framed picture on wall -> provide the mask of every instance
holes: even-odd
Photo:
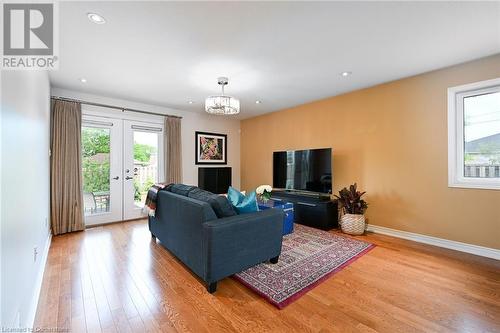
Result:
[[[221,134],[195,131],[195,136],[195,164],[199,165],[214,164],[227,164],[227,134]]]

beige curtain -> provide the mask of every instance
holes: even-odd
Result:
[[[165,157],[165,182],[170,183],[182,183],[182,158],[181,135],[181,118],[168,116],[165,119],[165,133],[164,137]]]
[[[51,125],[51,221],[53,234],[56,235],[84,229],[82,182],[81,159],[81,107],[80,103],[57,100],[52,100]]]

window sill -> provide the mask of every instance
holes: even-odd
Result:
[[[488,190],[500,190],[500,180],[480,182],[477,181],[480,180],[484,180],[482,179],[472,179],[470,180],[459,180],[451,181],[448,183],[448,187],[453,188],[477,189]]]

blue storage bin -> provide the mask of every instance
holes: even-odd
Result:
[[[286,235],[292,233],[294,229],[294,212],[293,203],[283,201],[275,200],[269,200],[265,203],[261,201],[258,202],[258,206],[260,210],[264,210],[272,208],[284,209],[283,210],[285,214],[283,224],[283,235]]]

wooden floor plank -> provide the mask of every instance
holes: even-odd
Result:
[[[232,278],[220,280],[216,294],[209,294],[200,280],[158,242],[151,239],[145,220],[107,225],[81,232],[53,237],[46,268],[36,318],[35,326],[43,328],[69,328],[73,332],[369,332],[500,332],[500,261],[493,260],[381,235],[369,234],[355,238],[375,243],[377,247],[282,310],[277,309]]]

